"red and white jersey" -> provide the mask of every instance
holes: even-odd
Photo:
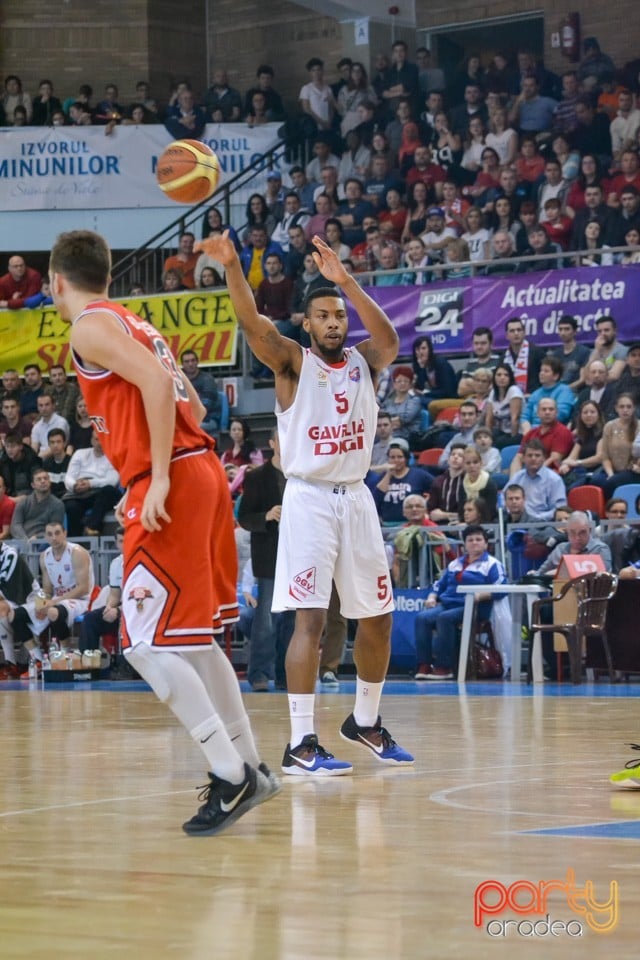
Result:
[[[276,402],[282,469],[285,476],[330,482],[351,483],[362,480],[369,468],[377,421],[377,406],[370,368],[362,355],[355,347],[344,350],[345,360],[336,365],[331,365],[309,350],[304,351],[296,395],[291,407],[283,411]]]
[[[109,370],[91,370],[84,367],[82,358],[73,351],[73,363],[78,375],[78,383],[87,405],[89,416],[98,435],[107,458],[118,472],[122,484],[127,487],[133,478],[147,473],[151,470],[149,429],[139,388]],[[107,313],[115,316],[126,333],[144,346],[173,377],[176,408],[176,420],[173,444],[173,455],[193,450],[214,447],[214,441],[198,426],[192,412],[187,391],[175,360],[166,341],[152,325],[131,312],[123,305],[109,301],[96,301],[89,304],[76,320],[93,313]]]
[[[82,548],[77,544],[68,541],[60,559],[56,559],[50,546],[43,552],[43,563],[47,572],[53,588],[53,598],[59,597],[76,586],[76,582],[72,556],[74,551]],[[77,599],[88,600],[94,587],[94,575],[92,562],[90,565],[90,573],[89,590],[86,595]]]

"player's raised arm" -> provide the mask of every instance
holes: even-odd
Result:
[[[301,362],[301,347],[288,338],[282,336],[271,320],[258,313],[253,293],[244,275],[238,254],[226,231],[221,235],[211,236],[194,244],[194,250],[204,252],[223,265],[225,269],[227,282],[239,324],[253,352],[258,359],[276,373],[292,367],[299,369]]]
[[[357,349],[362,353],[371,368],[375,371],[379,371],[393,362],[398,354],[399,346],[399,338],[390,320],[384,312],[347,271],[334,251],[318,236],[314,236],[312,241],[316,249],[313,254],[314,260],[323,276],[340,287],[353,305],[371,338],[359,344]]]

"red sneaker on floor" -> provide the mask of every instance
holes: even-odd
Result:
[[[421,663],[418,667],[414,676],[414,680],[420,681],[428,679],[429,674],[431,673],[432,669],[431,665],[426,663]]]
[[[454,680],[454,674],[450,668],[437,667],[433,667],[425,679],[432,680]]]

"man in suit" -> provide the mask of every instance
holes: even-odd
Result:
[[[615,406],[618,395],[617,384],[609,381],[607,368],[601,360],[593,360],[587,365],[586,372],[587,385],[578,393],[575,408],[577,412],[585,401],[591,401],[598,404],[606,420],[611,420],[616,417]]]
[[[274,455],[264,465],[245,474],[243,493],[240,502],[238,518],[241,526],[251,533],[251,557],[253,572],[258,584],[258,594],[251,631],[247,677],[254,692],[267,691],[269,679],[275,679],[276,689],[286,689],[284,660],[295,622],[295,610],[271,614],[282,500],[286,479],[281,469],[278,433],[274,426],[269,443]]]

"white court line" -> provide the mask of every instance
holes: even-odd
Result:
[[[50,811],[85,807],[127,801],[134,801],[152,798],[174,796],[193,793],[194,788],[186,790],[161,792],[140,795],[122,796],[116,796],[90,801],[67,802],[60,804],[50,805],[34,808],[29,808],[7,811],[0,814],[0,819]]]
[[[500,785],[514,785],[517,781],[511,779],[507,780],[496,780],[484,782],[478,782],[445,789],[431,794],[428,798],[438,804],[458,809],[486,813],[490,813],[485,804],[479,805],[464,803],[449,799],[449,795],[462,791]],[[509,808],[509,816],[517,816],[530,818],[562,820],[563,813],[549,813],[533,811],[525,811]],[[585,817],[584,821],[574,825],[578,827],[594,823],[593,819]],[[542,778],[534,778],[526,782],[532,784],[538,781],[542,781]]]

